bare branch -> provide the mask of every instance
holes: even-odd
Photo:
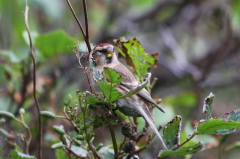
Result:
[[[30,44],[31,55],[33,64],[33,94],[34,98],[38,113],[39,125],[39,134],[40,132],[39,141],[39,159],[42,159],[42,127],[40,111],[40,106],[36,96],[36,63],[34,53],[32,42],[30,31],[28,23],[28,14],[29,6],[28,8],[27,3],[26,1],[25,17],[25,23],[27,31]]]
[[[144,125],[143,129],[141,133],[136,140],[136,144],[137,143],[141,140],[142,137],[146,135],[147,131],[147,130],[149,126],[147,122],[145,122],[145,127]]]
[[[86,28],[85,42],[88,48],[89,53],[92,51],[90,43],[88,27],[88,18],[87,9],[86,0],[83,0],[84,13],[85,21],[85,28],[86,26],[85,30]]]
[[[76,15],[73,9],[69,0],[67,0],[67,2],[71,10],[73,15],[74,15],[75,19],[77,22],[81,31],[84,38],[85,40],[86,35],[81,24]]]
[[[67,0],[67,2],[71,10],[73,15],[74,15],[75,19],[77,22],[84,38],[84,40],[88,48],[89,54],[91,51],[91,47],[89,38],[88,25],[88,20],[87,9],[86,2],[87,1],[83,0],[84,10],[85,19],[86,29],[86,35],[85,33],[82,26],[75,13],[73,9],[69,0]],[[86,65],[88,56],[85,56],[85,60],[83,70],[87,77],[87,80],[89,84],[91,93],[93,93],[93,91],[89,77],[88,73],[86,71]]]

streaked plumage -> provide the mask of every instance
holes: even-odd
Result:
[[[105,67],[107,67],[112,69],[121,75],[121,76],[124,80],[119,84],[114,87],[121,93],[126,93],[132,88],[138,86],[138,82],[134,76],[123,64],[119,62],[115,53],[114,52],[114,48],[111,44],[103,43],[95,47],[92,53],[92,59],[95,63],[96,65],[96,69],[101,75]],[[166,149],[166,146],[153,122],[153,118],[152,114],[149,110],[149,104],[152,104],[157,107],[160,111],[164,112],[162,108],[152,99],[150,95],[147,91],[146,89],[143,89],[139,92],[129,97],[117,100],[116,103],[119,110],[124,114],[128,116],[137,117],[143,117],[147,123],[151,126],[153,130],[159,138],[163,144],[163,145]]]

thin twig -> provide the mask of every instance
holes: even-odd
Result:
[[[88,73],[86,71],[86,66],[87,60],[89,57],[89,55],[91,51],[92,51],[89,37],[89,33],[88,22],[88,18],[87,9],[86,0],[83,0],[84,12],[85,21],[85,25],[86,33],[84,39],[88,49],[89,53],[89,54],[88,53],[85,57],[84,67],[84,71],[87,73],[85,73],[87,77],[88,82],[90,87],[90,90],[93,94],[94,92],[94,90],[93,90],[91,82],[90,82]],[[91,112],[91,109],[88,114],[89,116]]]
[[[81,155],[79,155],[77,154],[69,148],[70,147],[65,146],[66,149],[77,157],[83,159],[87,158],[85,157],[87,156]]]
[[[80,132],[80,130],[77,126],[76,123],[69,118],[66,112],[66,106],[64,106],[63,110],[64,116],[65,114],[65,119],[67,119],[73,126],[75,131],[78,133]]]
[[[148,147],[148,145],[151,141],[151,137],[149,134],[147,142],[145,145],[146,146],[141,147],[140,149],[136,150],[135,149],[129,153],[126,159],[130,159],[134,154],[137,154],[144,150]]]
[[[73,9],[69,0],[67,0],[67,2],[71,10],[73,15],[74,15],[75,19],[77,22],[82,33],[84,38],[86,37],[86,35],[81,24],[76,15]]]
[[[191,140],[196,134],[194,133],[188,138],[187,139],[187,140],[173,149],[173,151],[177,150],[178,149]]]
[[[156,83],[158,79],[159,78],[154,77],[153,81],[150,86],[150,89],[152,89]]]
[[[148,148],[148,146],[151,141],[151,136],[149,134],[147,142],[145,145],[145,146],[142,147],[134,152],[133,154],[137,154],[144,150],[144,149]]]
[[[126,141],[126,137],[124,137],[124,139],[121,144],[119,148],[119,150],[120,152],[123,146]]]
[[[133,117],[134,121],[133,130],[134,132],[138,132],[137,131],[138,122],[136,117]]]
[[[86,0],[83,0],[84,13],[85,21],[86,33],[84,39],[85,37],[85,41],[88,48],[89,53],[92,51],[91,48],[89,37],[89,33],[88,29],[89,31],[88,26],[88,18],[87,9]]]
[[[40,106],[36,96],[36,64],[33,48],[31,37],[30,31],[28,23],[28,12],[29,8],[27,4],[27,0],[26,1],[25,18],[25,23],[28,34],[30,45],[31,54],[33,65],[33,94],[34,98],[38,113],[39,127],[39,134],[40,132],[39,141],[39,159],[42,159],[42,127],[40,111]]]
[[[23,115],[24,114],[20,113],[21,118],[21,122],[23,126],[27,129],[28,133],[28,138],[26,142],[26,152],[29,156],[29,149],[30,143],[32,139],[32,136],[30,128],[28,126],[24,121]]]
[[[147,130],[149,126],[147,122],[145,122],[145,125],[141,133],[136,140],[136,143],[138,143],[142,137],[146,135]]]
[[[138,154],[139,153],[148,147],[148,146],[151,141],[151,136],[149,135],[146,143],[145,146],[142,147],[137,150],[135,149],[129,153],[126,159],[130,159],[134,154]]]
[[[71,11],[74,16],[74,17],[78,24],[84,38],[84,40],[87,46],[89,53],[92,51],[89,38],[88,25],[88,20],[87,9],[86,2],[83,1],[84,6],[84,10],[85,18],[86,28],[87,34],[85,34],[85,33],[82,26],[75,13],[69,0],[66,0],[69,6]],[[83,70],[87,77],[87,78],[90,88],[91,93],[93,93],[93,91],[89,76],[86,71],[86,59],[85,61]],[[89,56],[84,57],[87,59],[88,57]]]
[[[85,110],[82,109],[83,113],[83,121],[86,138],[85,137],[87,144],[88,142],[88,145],[93,154],[95,159],[97,158],[101,158],[98,154],[95,148],[94,146],[93,148],[91,141],[90,143],[90,139],[86,136],[88,135],[86,123],[86,119],[85,112],[86,114]],[[86,107],[86,102],[85,104],[85,109]]]
[[[67,120],[70,121],[73,126],[75,131],[79,133],[80,131],[81,130],[77,127],[76,123],[69,118],[66,112],[66,105],[63,110],[63,112]],[[97,158],[98,159],[102,158],[101,157],[97,152],[96,150],[88,140],[86,140],[88,145],[91,150],[93,154],[95,159]],[[85,121],[82,123],[87,123]],[[82,119],[85,119],[85,115],[84,118]],[[86,129],[85,130],[86,132]],[[87,132],[86,133],[87,135]],[[69,139],[70,141],[70,138]]]

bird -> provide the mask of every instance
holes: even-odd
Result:
[[[89,60],[95,64],[95,68],[101,76],[105,68],[109,68],[117,72],[123,79],[119,84],[115,85],[115,87],[120,93],[124,93],[125,94],[130,90],[132,90],[132,88],[136,87],[140,84],[139,83],[134,76],[131,71],[120,62],[119,61],[116,54],[114,46],[108,43],[102,43],[98,45],[94,47],[94,48],[90,54]],[[157,104],[151,97],[147,90],[144,88],[136,94],[132,95],[132,96],[116,100],[115,102],[117,106],[117,109],[125,115],[127,116],[136,117],[143,117],[145,120],[150,126],[154,132],[158,137],[165,148],[167,149],[166,145],[154,124],[154,121],[153,116],[149,109],[149,105],[151,104],[155,106],[161,111],[165,113],[162,107]]]

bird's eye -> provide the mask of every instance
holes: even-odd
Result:
[[[108,51],[104,49],[101,50],[98,50],[99,53],[106,53]]]

